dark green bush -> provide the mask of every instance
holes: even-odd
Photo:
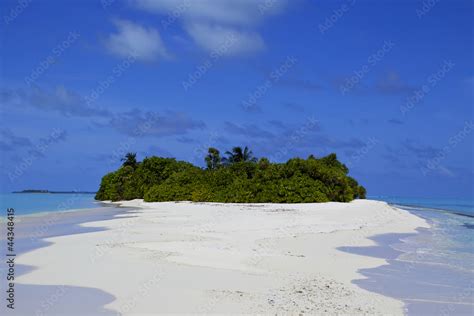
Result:
[[[208,169],[201,169],[189,163],[170,158],[150,157],[137,164],[126,163],[116,171],[104,176],[96,196],[97,200],[125,200],[141,198],[148,202],[157,201],[197,201],[251,203],[302,203],[335,201],[348,202],[356,198],[365,198],[366,191],[356,180],[347,175],[349,171],[345,165],[339,162],[335,154],[318,159],[311,155],[308,159],[294,158],[289,160],[285,163],[271,163],[267,158],[261,158],[258,162],[252,155],[250,150],[244,150],[245,155],[238,159],[227,159],[224,164],[219,159],[219,152],[213,147],[206,159]],[[234,149],[234,156],[239,152]]]

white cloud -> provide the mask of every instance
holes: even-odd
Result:
[[[188,20],[197,20],[227,24],[242,25],[257,23],[267,15],[276,14],[282,11],[287,4],[287,0],[196,0],[135,0],[136,6],[150,12],[162,14],[173,14]]]
[[[146,28],[127,20],[115,20],[114,22],[118,29],[117,33],[112,34],[107,38],[106,43],[107,49],[112,53],[120,57],[126,57],[133,56],[139,60],[148,61],[154,60],[157,58],[165,59],[170,57],[163,43],[160,35],[158,31],[152,28]]]
[[[79,94],[67,89],[63,86],[59,86],[52,90],[44,90],[39,88],[27,89],[16,89],[14,90],[0,89],[0,102],[6,109],[21,108],[34,108],[41,111],[47,111],[56,112],[69,117],[97,117],[108,116],[110,112],[101,108],[89,106]]]
[[[232,55],[238,55],[251,53],[259,51],[263,49],[265,45],[260,35],[254,32],[240,31],[236,29],[217,25],[213,26],[201,23],[196,23],[192,24],[188,24],[186,27],[187,32],[198,46],[207,51],[229,56]]]
[[[164,0],[132,0],[137,8],[156,14],[164,15],[162,21],[179,21],[185,30],[198,47],[208,52],[225,49],[224,55],[236,55],[254,53],[262,50],[265,46],[264,41],[260,35],[255,31],[255,27],[267,16],[282,13],[289,0]],[[228,48],[226,44],[230,38],[236,39]]]

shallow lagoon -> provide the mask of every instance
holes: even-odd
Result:
[[[387,258],[388,264],[372,269],[364,269],[359,272],[367,278],[355,280],[354,283],[367,290],[403,300],[406,304],[407,315],[474,315],[474,229],[474,218],[468,214],[460,215],[455,213],[460,210],[445,211],[420,207],[402,207],[418,216],[425,218],[432,227],[428,229],[419,229],[417,234],[389,234],[376,236],[372,238],[378,245],[367,247],[344,247],[339,250],[362,255]]]

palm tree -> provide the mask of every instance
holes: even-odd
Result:
[[[121,165],[124,166],[130,166],[135,169],[138,164],[136,158],[136,153],[132,153],[130,152],[126,154],[124,158],[121,159],[121,161],[125,162]]]
[[[221,159],[219,150],[215,149],[217,148],[210,147],[209,149],[208,147],[208,154],[205,158],[206,164],[208,169],[212,170],[218,168],[221,164],[222,159]]]
[[[252,151],[246,146],[243,150],[242,147],[233,147],[232,152],[228,151],[224,154],[228,155],[228,157],[224,159],[226,163],[230,164],[234,163],[251,161],[252,162],[256,162],[257,160],[253,155]]]

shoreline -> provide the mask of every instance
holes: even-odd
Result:
[[[295,204],[249,204],[199,203],[185,202],[145,203],[139,200],[105,203],[115,207],[132,207],[119,216],[99,221],[82,223],[82,227],[104,227],[104,230],[76,235],[58,236],[46,239],[54,245],[34,250],[18,257],[20,263],[39,262],[35,270],[19,277],[20,284],[50,284],[52,271],[57,271],[62,277],[54,278],[57,284],[98,289],[116,298],[104,308],[128,314],[150,312],[220,312],[267,313],[272,311],[338,313],[382,313],[387,311],[402,314],[404,306],[401,301],[363,290],[351,282],[364,277],[357,271],[362,268],[372,268],[385,264],[387,260],[345,253],[338,247],[363,246],[374,244],[368,237],[382,233],[415,232],[418,227],[427,227],[427,223],[414,215],[379,201],[357,201],[349,203]],[[77,279],[65,276],[65,257],[60,253],[75,246],[80,253],[74,256],[82,268],[72,269],[84,277]],[[130,261],[144,270],[139,277],[121,276],[123,280],[113,280],[112,274],[105,280],[98,274],[117,269],[127,271],[132,268]],[[134,296],[145,285],[154,280],[160,285],[148,284],[150,294],[139,298],[141,303],[131,304]],[[196,289],[190,290],[176,285],[183,281],[183,276],[200,284]],[[233,220],[254,227],[250,229],[239,227],[230,232],[228,224],[236,224]],[[150,297],[170,301],[165,307]],[[191,299],[187,304],[179,304],[182,295]],[[344,214],[355,216],[352,221],[340,218]],[[163,292],[163,286],[177,297]],[[209,306],[208,310],[199,310],[199,306]],[[250,285],[240,284],[243,277]],[[201,274],[208,276],[207,281],[203,281]],[[251,225],[256,220],[260,225]],[[376,217],[370,212],[378,212]]]
[[[96,211],[104,208],[113,206],[108,204],[101,201],[100,201],[96,203],[104,205],[100,206],[87,208],[79,208],[59,210],[50,211],[52,210],[45,211],[41,211],[32,213],[15,215],[15,218],[17,218],[21,220],[31,218],[39,218],[57,214],[61,215],[62,214],[74,213],[81,212],[83,213],[89,211]],[[2,215],[1,217],[0,215],[0,222],[2,222],[6,220],[6,215]],[[116,207],[121,207],[119,206],[114,206]]]
[[[407,211],[425,220],[430,228],[418,227],[415,234],[386,234],[371,237],[378,245],[371,247],[359,247],[344,250],[369,256],[379,256],[387,259],[387,264],[373,268],[359,270],[365,277],[353,281],[359,286],[367,290],[402,300],[405,304],[405,312],[409,315],[418,315],[422,314],[439,315],[455,314],[460,315],[468,315],[474,311],[473,288],[474,249],[468,240],[471,228],[472,216],[442,209],[396,205],[396,207]]]

